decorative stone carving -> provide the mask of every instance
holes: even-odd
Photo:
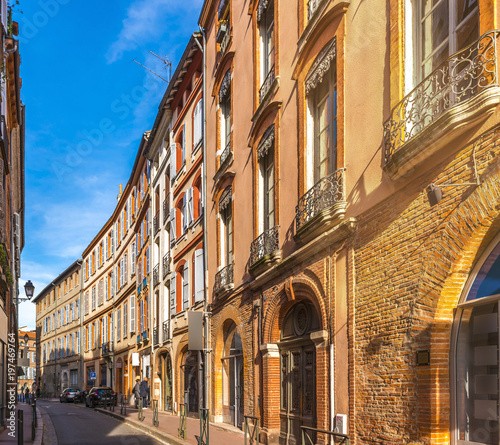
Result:
[[[231,202],[232,198],[232,187],[227,187],[223,193],[219,201],[219,212],[222,213]]]
[[[273,123],[266,131],[262,137],[257,150],[257,156],[259,160],[265,156],[266,156],[270,148],[273,146],[275,138],[275,127]]]
[[[219,91],[219,103],[221,103],[229,92],[230,91],[231,77],[231,71],[232,70],[228,69],[221,83],[221,85]]]
[[[323,78],[328,71],[330,67],[331,63],[336,57],[336,38],[333,38],[321,51],[317,57],[307,77],[305,82],[306,94],[307,95],[322,82]]]

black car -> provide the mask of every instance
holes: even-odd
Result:
[[[109,387],[93,387],[88,393],[86,397],[85,402],[86,406],[91,408],[95,406],[100,405],[112,404],[116,406],[117,402],[117,394]]]
[[[63,390],[63,391],[60,395],[60,403],[67,402],[74,402],[81,401],[81,393],[82,393],[79,389],[75,388],[67,388]]]

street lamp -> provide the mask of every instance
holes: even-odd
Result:
[[[25,284],[25,292],[28,300],[29,300],[33,297],[35,288],[31,280],[28,280]]]
[[[26,344],[27,346],[28,344],[29,337],[27,333],[26,333],[24,337],[24,340]]]

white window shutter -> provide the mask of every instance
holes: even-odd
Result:
[[[185,164],[186,154],[186,128],[184,127],[182,134],[182,162],[183,166]]]
[[[125,253],[124,258],[124,283],[126,283],[128,279],[128,273],[127,269],[128,265],[128,257],[127,253]]]
[[[192,221],[193,223],[194,216],[193,197],[193,188],[189,188],[188,191],[188,225],[191,225]]]
[[[177,312],[176,309],[176,272],[173,272],[171,276],[170,285],[170,299],[171,315],[175,314]]]
[[[172,208],[170,211],[170,236],[171,242],[174,242],[176,238],[176,208]]]
[[[130,298],[130,330],[131,332],[135,332],[135,295],[132,295]]]
[[[195,302],[202,301],[204,298],[204,278],[203,255],[203,249],[199,249],[195,251]]]
[[[190,305],[189,284],[189,262],[186,262],[184,266],[183,277],[183,288],[182,290],[183,294],[183,309],[188,309]]]
[[[172,143],[171,145],[170,143],[170,178],[172,181],[175,177],[177,172],[176,157],[177,145],[176,143]]]

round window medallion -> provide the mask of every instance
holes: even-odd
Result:
[[[301,336],[305,334],[309,327],[309,323],[310,319],[309,312],[308,308],[303,303],[299,303],[296,307],[294,311],[294,328],[296,336]]]

